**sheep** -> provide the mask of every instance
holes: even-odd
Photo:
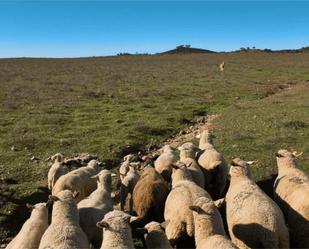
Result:
[[[106,214],[102,220],[97,223],[97,226],[103,230],[103,239],[101,249],[134,249],[133,239],[131,233],[130,220],[131,216],[121,211],[115,210]]]
[[[188,142],[183,144],[178,149],[180,152],[180,162],[184,163],[190,172],[195,183],[202,188],[205,188],[205,178],[203,172],[201,168],[197,163],[195,159],[195,154],[197,150],[197,149],[193,144],[193,143]]]
[[[212,140],[213,136],[207,129],[201,133],[200,138],[199,147],[202,151],[198,159],[198,164],[203,168],[205,177],[205,183],[206,189],[210,194],[214,200],[221,198],[225,189],[226,185],[227,176],[228,170],[228,166],[222,154],[220,153],[214,148]]]
[[[195,231],[194,233],[196,245],[196,249],[209,248],[237,249],[237,248],[227,237],[224,228],[222,219],[219,211],[214,202],[209,199],[210,198],[201,197],[194,201],[193,205],[188,207],[193,211],[195,227]]]
[[[34,205],[27,204],[27,207],[32,210],[30,218],[24,223],[21,229],[14,239],[7,245],[6,249],[37,249],[39,246],[41,238],[48,226],[48,206],[49,202],[45,203],[38,203]]]
[[[232,242],[240,248],[289,248],[289,234],[282,211],[272,199],[265,194],[249,176],[249,165],[244,161],[238,158],[237,158],[232,161],[230,170],[231,182],[225,199],[226,203],[226,210],[228,227]]]
[[[131,154],[128,154],[128,155],[124,157],[124,161],[121,165],[119,169],[120,179],[122,181],[124,177],[125,177],[129,170],[129,164],[135,160],[136,159],[135,155]]]
[[[296,152],[292,153],[286,150],[279,150],[276,155],[278,170],[278,176],[276,179],[274,186],[274,194],[275,200],[281,208],[286,217],[289,228],[290,229],[291,243],[294,247],[309,248],[309,178],[304,172],[297,168],[295,158],[299,156]]]
[[[56,183],[52,190],[52,195],[56,195],[61,191],[67,189],[79,192],[79,194],[76,200],[77,200],[78,203],[80,201],[91,194],[96,188],[96,183],[95,179],[90,178],[97,174],[98,174],[101,169],[97,160],[91,160],[88,164],[87,166],[79,168],[68,173],[60,177]]]
[[[172,249],[172,247],[169,242],[163,230],[163,228],[160,223],[156,222],[151,222],[147,224],[146,224],[144,228],[139,228],[137,229],[138,231],[143,233],[144,235],[147,247],[147,248],[160,249]]]
[[[126,175],[122,180],[121,182],[120,193],[120,203],[121,211],[125,210],[124,209],[124,207],[128,194],[130,195],[129,198],[129,210],[130,214],[132,214],[133,204],[133,200],[132,196],[134,188],[139,178],[139,174],[137,170],[135,169],[141,164],[139,163],[130,163],[129,166],[129,170]]]
[[[162,222],[163,220],[164,207],[167,196],[169,192],[169,187],[160,174],[156,172],[154,168],[150,166],[146,166],[143,171],[133,191],[133,207],[136,212],[138,217],[146,222],[155,221]]]
[[[164,218],[167,223],[165,231],[168,239],[173,243],[179,240],[182,235],[187,235],[192,238],[194,234],[194,225],[193,214],[189,207],[193,204],[194,200],[200,197],[205,197],[211,199],[211,196],[203,189],[197,185],[192,181],[192,177],[189,171],[185,166],[180,163],[177,165],[173,165],[172,182],[172,189],[168,196],[166,200],[164,214]]]
[[[166,181],[169,182],[171,177],[172,169],[171,165],[176,162],[176,157],[173,150],[169,145],[165,145],[161,150],[163,152],[156,160],[154,164],[155,166],[156,171],[161,174]]]
[[[80,225],[83,230],[87,236],[88,240],[95,248],[99,248],[102,242],[102,233],[100,229],[96,227],[96,223],[103,218],[105,214],[113,210],[113,201],[111,197],[111,189],[112,179],[111,174],[109,170],[103,170],[97,175],[92,177],[97,180],[97,189],[93,192],[85,199],[79,202],[77,206],[79,211],[80,221]]]
[[[224,71],[225,66],[225,62],[223,60],[223,62],[219,64],[219,69],[221,72]]]
[[[48,189],[51,191],[57,180],[63,175],[67,173],[67,169],[65,164],[63,163],[64,157],[61,153],[58,153],[51,157],[51,159],[53,162],[53,163],[48,173]]]
[[[72,249],[81,248],[79,249],[89,248],[89,244],[87,238],[85,234],[82,230],[79,224],[79,215],[75,198],[78,193],[67,190],[63,190],[56,195],[58,196],[49,196],[50,200],[54,201],[53,209],[52,214],[52,220],[50,225],[45,232],[42,237],[40,244],[39,249],[45,249],[49,248],[58,249]]]

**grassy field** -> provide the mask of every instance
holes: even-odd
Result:
[[[112,166],[117,165],[121,157],[128,152],[145,148],[153,144],[157,144],[186,126],[186,121],[202,114],[220,114],[215,123],[216,137],[215,143],[229,161],[234,155],[250,160],[260,160],[253,173],[257,181],[277,171],[274,153],[279,147],[304,151],[304,156],[300,159],[299,166],[309,172],[309,53],[294,54],[240,53],[223,53],[219,54],[164,55],[148,56],[127,56],[96,58],[66,59],[0,59],[0,68],[0,223],[5,221],[17,207],[29,199],[33,201],[47,191],[44,187],[48,169],[43,161],[37,162],[29,160],[33,156],[44,159],[56,152],[61,152],[67,155],[80,152],[87,152],[95,154]],[[226,71],[219,72],[217,64],[224,60],[226,63]]]

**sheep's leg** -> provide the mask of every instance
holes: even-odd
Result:
[[[120,205],[121,211],[124,211],[124,207],[126,202],[126,200],[128,193],[127,187],[125,185],[121,184],[120,193]]]
[[[133,200],[132,193],[129,193],[129,211],[130,215],[133,215]]]

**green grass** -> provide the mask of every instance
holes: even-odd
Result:
[[[23,200],[37,191],[44,183],[48,168],[44,163],[31,162],[30,158],[34,156],[44,159],[58,151],[68,155],[73,153],[86,152],[97,154],[102,159],[113,165],[130,149],[142,149],[154,143],[159,143],[185,126],[183,119],[191,119],[201,113],[222,115],[216,122],[216,145],[225,155],[228,160],[235,156],[250,160],[259,160],[259,164],[254,170],[254,175],[258,180],[276,171],[274,153],[279,147],[305,151],[299,165],[308,172],[309,98],[309,54],[275,54],[249,53],[227,54],[217,54],[172,55],[158,56],[132,56],[74,59],[0,59],[0,168],[1,182],[0,196],[9,196],[17,200]],[[7,201],[0,209],[0,221],[4,220],[16,206],[15,202]],[[219,72],[217,66],[223,59],[226,63],[226,69],[223,73]],[[11,151],[13,145],[17,150]],[[281,90],[288,87],[292,90]],[[7,184],[9,180],[14,184]]]

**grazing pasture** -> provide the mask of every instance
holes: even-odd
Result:
[[[299,167],[309,173],[309,53],[266,53],[244,52],[242,53],[228,53],[153,55],[144,55],[64,59],[0,59],[0,227],[10,221],[10,227],[15,225],[11,218],[26,201],[37,202],[47,195],[46,182],[48,166],[44,159],[58,152],[68,155],[83,152],[95,154],[111,168],[118,166],[121,158],[128,153],[146,149],[161,143],[170,136],[177,133],[190,124],[191,120],[201,115],[216,114],[220,116],[212,123],[216,136],[214,142],[216,146],[224,155],[229,163],[233,157],[240,157],[246,160],[259,160],[253,171],[254,180],[260,181],[276,173],[275,153],[280,147],[305,152],[299,161]],[[225,62],[224,72],[219,70],[219,63]]]

